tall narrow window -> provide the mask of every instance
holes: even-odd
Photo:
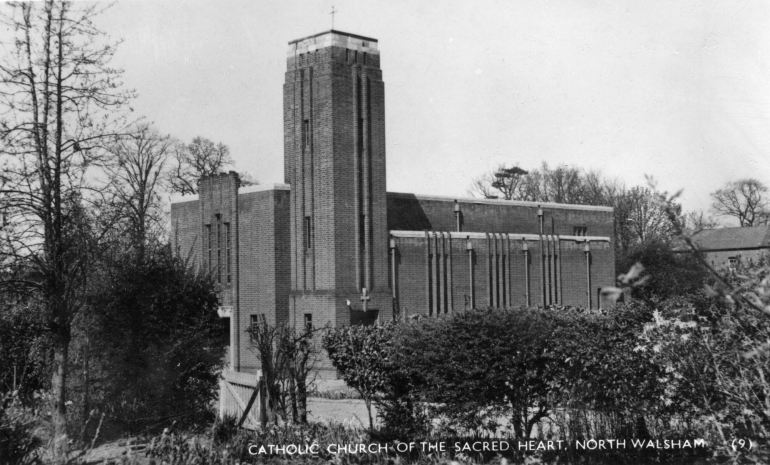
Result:
[[[359,237],[360,248],[363,252],[366,248],[366,215],[361,215]]]
[[[230,227],[230,223],[225,223],[226,245],[226,263],[227,283],[231,283],[232,279],[232,263],[231,242]]]
[[[210,271],[213,270],[213,242],[212,225],[206,225],[207,235],[207,246],[208,250],[207,252],[208,266]]]
[[[310,129],[309,120],[305,118],[303,126],[303,143],[307,148],[310,144]]]
[[[305,314],[304,315],[304,324],[305,328],[307,331],[311,331],[313,329],[313,325],[312,314],[307,313]]]
[[[305,237],[305,248],[309,250],[312,246],[312,225],[310,216],[306,216],[304,221]]]
[[[217,282],[221,284],[222,280],[221,278],[222,270],[221,264],[222,264],[222,243],[221,219],[220,215],[216,215],[217,225],[216,233],[217,247],[217,261],[216,266]]]

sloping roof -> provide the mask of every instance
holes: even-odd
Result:
[[[753,249],[752,248],[770,247],[770,226],[762,226],[758,227],[741,227],[710,229],[706,229],[699,232],[693,236],[694,242],[703,250]]]

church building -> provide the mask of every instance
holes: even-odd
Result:
[[[255,372],[259,364],[249,346],[248,327],[263,318],[268,322],[332,327],[388,321],[420,315],[435,317],[477,307],[511,307],[544,305],[601,306],[600,288],[615,283],[612,207],[446,197],[386,191],[385,90],[377,39],[332,30],[289,42],[284,89],[284,183],[241,187],[234,171],[200,179],[199,195],[176,198],[171,205],[172,245],[176,251],[214,274],[221,287],[221,316],[231,319],[230,360],[232,371]]]

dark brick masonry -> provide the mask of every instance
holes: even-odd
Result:
[[[285,184],[241,188],[234,172],[201,179],[198,196],[183,197],[172,202],[172,244],[176,251],[215,274],[221,286],[222,316],[231,318],[231,365],[236,371],[255,372],[259,364],[249,347],[246,330],[255,319],[264,317],[270,323],[288,322],[298,328],[305,324],[338,326],[364,324],[418,314],[434,316],[478,306],[505,307],[532,304],[602,305],[597,289],[614,282],[613,217],[612,208],[472,199],[455,199],[386,192],[384,87],[377,40],[336,31],[330,31],[290,42],[284,91]],[[322,362],[327,375],[334,375],[327,361]]]

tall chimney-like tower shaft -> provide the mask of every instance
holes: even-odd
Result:
[[[291,281],[290,312],[296,326],[312,322],[316,327],[330,322],[333,326],[373,322],[377,319],[391,319],[392,299],[389,290],[385,166],[384,88],[377,40],[332,30],[290,42],[284,95],[285,182],[291,185]]]

